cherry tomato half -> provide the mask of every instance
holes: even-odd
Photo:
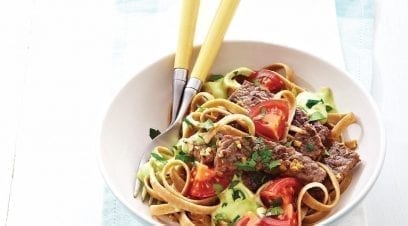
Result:
[[[222,186],[222,188],[226,188],[229,184],[231,180],[233,175],[231,174],[218,175],[214,169],[210,169],[207,165],[196,163],[191,172],[191,179],[189,187],[188,195],[192,197],[201,199],[214,196],[216,192],[214,188],[214,184],[218,184]]]
[[[270,92],[275,93],[283,89],[284,87],[284,83],[277,72],[272,71],[267,69],[262,69],[250,75],[248,80],[254,83],[256,79],[262,87],[269,90]]]
[[[282,203],[280,205],[283,211],[281,215],[274,217],[263,217],[258,225],[265,226],[293,226],[297,225],[297,215],[294,209],[294,201],[302,185],[296,178],[290,177],[286,177],[278,179],[269,181],[261,191],[260,195],[262,201],[266,207],[271,207],[272,204],[276,205],[276,200],[281,200]]]
[[[286,100],[269,100],[258,104],[254,106],[250,109],[250,116],[254,122],[255,126],[256,134],[270,139],[274,141],[277,141],[283,138],[287,125],[287,120],[289,116],[289,106]]]

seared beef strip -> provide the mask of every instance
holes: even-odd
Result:
[[[319,160],[325,152],[325,149],[330,147],[332,142],[330,131],[328,127],[324,125],[322,125],[319,121],[309,122],[309,119],[306,113],[302,109],[296,108],[295,115],[292,124],[302,129],[305,133],[295,133],[295,139],[301,142],[301,145],[296,147],[296,150],[310,157],[314,160]]]
[[[247,109],[248,110],[253,106],[254,106],[262,102],[269,100],[273,98],[273,94],[269,91],[261,88],[262,87],[257,86],[253,83],[246,81],[244,81],[240,88],[236,90],[230,95],[229,100]]]
[[[246,159],[251,156],[252,152],[248,142],[240,137],[233,136],[229,135],[224,135],[220,141],[217,146],[217,152],[214,161],[214,165],[217,172],[222,172],[233,171],[237,169],[236,163]]]
[[[308,122],[309,118],[306,113],[302,110],[298,108],[296,108],[294,117],[292,123],[294,125],[301,128],[304,124]]]
[[[255,171],[262,171],[273,174],[278,172],[284,175],[296,177],[304,182],[314,182],[312,181],[321,182],[326,176],[326,172],[318,166],[318,164],[307,156],[302,155],[301,153],[297,152],[291,147],[287,147],[275,142],[265,140],[261,138],[251,137],[244,137],[244,138],[227,135],[225,135],[218,144],[217,149],[217,153],[215,157],[214,164],[216,171],[221,172],[231,171],[237,169],[237,163],[246,161],[252,157],[252,153],[256,152],[267,151],[271,152],[271,157],[270,161],[266,163],[260,159],[256,161]],[[280,166],[273,169],[269,168],[268,164],[274,160],[280,160]]]
[[[300,152],[304,155],[308,156],[314,160],[319,160],[323,153],[324,155],[325,148],[319,135],[313,125],[309,124],[310,123],[305,123],[302,128],[306,133],[300,133],[300,132],[295,134],[295,140],[301,141],[301,145],[297,147],[295,146],[296,151]]]
[[[330,147],[332,144],[331,134],[331,130],[326,126],[321,124],[319,121],[314,121],[316,122],[312,122],[313,127],[315,128],[317,132],[319,137],[320,137],[321,141],[325,147]]]
[[[191,152],[190,153],[194,158],[196,160],[202,163],[207,165],[211,165],[213,164],[216,152],[216,149],[211,147],[207,147],[206,145],[194,145],[194,146]]]
[[[358,153],[348,148],[343,144],[338,142],[334,142],[330,149],[328,151],[328,156],[323,158],[322,162],[330,167],[333,171],[339,181],[341,181],[346,175],[350,174],[353,168],[360,162],[360,158]]]

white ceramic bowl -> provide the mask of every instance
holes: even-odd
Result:
[[[348,212],[366,196],[379,175],[385,155],[385,135],[380,119],[379,112],[372,98],[361,86],[346,73],[323,60],[301,51],[286,47],[271,44],[255,42],[227,42],[223,45],[211,71],[215,73],[225,73],[240,66],[246,66],[254,69],[258,69],[274,62],[283,62],[291,66],[297,75],[295,82],[310,89],[317,89],[323,86],[328,86],[332,88],[337,106],[342,111],[351,111],[357,114],[359,127],[353,137],[358,136],[359,150],[362,161],[359,167],[355,170],[352,183],[346,192],[342,195],[341,200],[337,207],[324,219],[319,223],[324,224],[332,222]],[[137,164],[144,148],[150,140],[148,134],[149,128],[157,128],[163,131],[167,124],[170,105],[173,56],[165,56],[147,67],[136,75],[119,93],[111,104],[101,129],[99,158],[101,170],[106,182],[117,198],[135,214],[147,222],[156,224],[158,223],[150,216],[148,207],[139,200],[135,200],[132,196]]]

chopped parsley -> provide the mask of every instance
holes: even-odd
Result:
[[[192,122],[187,119],[189,118],[185,118],[183,121],[189,126],[193,126],[193,123]]]
[[[255,165],[256,167],[256,163],[253,159],[249,159],[249,160],[243,163],[241,162],[236,163],[237,168],[238,170],[249,171],[254,171],[256,170]]]
[[[289,141],[286,143],[285,144],[286,147],[291,147],[293,142],[293,140]]]
[[[215,75],[211,75],[209,79],[208,80],[208,81],[213,82],[218,80],[224,77],[223,75],[217,74],[213,74]]]
[[[237,189],[233,189],[232,197],[234,201],[238,199],[242,199],[242,200],[246,199],[246,197],[243,191]]]
[[[275,206],[277,207],[274,207],[267,209],[265,216],[278,216],[282,214],[283,213],[283,209],[279,206]]]
[[[306,103],[306,105],[308,108],[312,108],[312,107],[320,102],[323,103],[323,101],[321,98],[320,100],[308,99]]]
[[[214,220],[216,224],[225,219],[225,214],[221,213],[219,213],[214,216]]]
[[[152,152],[151,155],[152,157],[161,162],[164,162],[168,160],[160,155],[160,154]]]
[[[222,203],[221,207],[224,207],[228,205],[228,203]]]
[[[213,188],[216,193],[216,194],[220,194],[224,189],[224,188],[221,184],[217,183],[214,183],[213,186]]]
[[[232,188],[236,186],[240,181],[238,180],[234,180],[230,183],[229,188]]]
[[[204,122],[203,127],[204,129],[208,131],[214,127],[214,124],[212,120],[210,119],[208,119],[208,120]]]
[[[158,130],[153,128],[150,128],[149,131],[149,135],[151,139],[153,139],[162,133]]]
[[[175,157],[176,160],[180,160],[186,163],[189,163],[194,162],[194,157],[186,154],[183,152],[179,152]]]
[[[260,86],[260,83],[258,79],[255,79],[254,82],[255,87],[256,86]]]
[[[271,170],[281,165],[281,161],[279,160],[274,160],[270,162],[270,164],[269,162],[267,166],[269,170]]]
[[[262,149],[264,150],[260,150],[259,153],[260,159],[262,163],[266,163],[270,161],[272,158],[272,153],[271,151],[267,149]]]
[[[205,108],[200,105],[197,106],[197,110],[198,112],[202,112],[207,108]]]
[[[314,150],[314,145],[311,143],[307,143],[306,145],[306,149],[309,153],[310,152]]]
[[[326,105],[326,111],[329,112],[334,109],[329,105]]]
[[[237,215],[232,221],[232,223],[234,223],[238,221],[240,217],[240,215]]]
[[[238,71],[233,71],[233,73],[236,77],[239,73]]]
[[[198,136],[203,143],[205,143],[205,139],[204,138],[202,135],[198,135]]]

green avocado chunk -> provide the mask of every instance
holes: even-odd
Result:
[[[217,226],[220,222],[233,223],[235,222],[249,212],[255,213],[257,209],[260,205],[258,205],[254,195],[241,181],[234,186],[230,187],[219,194],[220,202],[221,204],[212,215],[213,221]]]
[[[305,91],[299,94],[296,99],[297,106],[301,108],[306,112],[309,117],[309,121],[319,121],[323,123],[327,122],[327,116],[329,112],[333,112],[333,113],[337,111],[334,102],[334,100],[331,89],[327,87],[322,87],[319,92],[311,92]]]

